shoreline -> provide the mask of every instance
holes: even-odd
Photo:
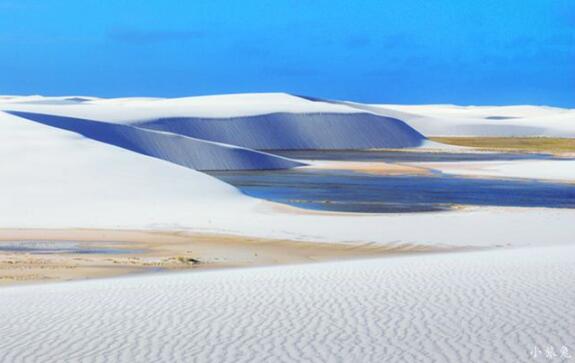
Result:
[[[420,166],[407,165],[406,163],[394,163],[379,161],[355,161],[323,160],[319,161],[315,160],[304,160],[305,162],[309,162],[311,164],[300,167],[301,169],[314,170],[326,170],[349,171],[363,173],[371,175],[387,176],[418,175],[431,175],[432,171],[428,168]]]
[[[68,241],[91,246],[120,248],[127,253],[47,253],[37,254],[26,252],[14,252],[0,251],[0,288],[4,286],[45,283],[100,278],[107,278],[133,274],[191,270],[201,270],[295,264],[412,254],[459,251],[473,249],[468,247],[419,245],[406,243],[393,244],[304,242],[285,239],[272,239],[220,234],[170,231],[105,230],[97,229],[0,229],[0,242],[35,241]]]

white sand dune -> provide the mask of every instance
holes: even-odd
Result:
[[[399,120],[366,113],[271,113],[261,115],[229,118],[223,119],[185,117],[157,119],[135,123],[138,127],[171,132],[213,141],[234,144],[260,150],[354,149],[418,147],[426,140],[422,135]]]
[[[230,233],[268,238],[284,238],[320,242],[406,244],[434,244],[462,246],[533,245],[551,243],[568,243],[572,241],[572,223],[575,211],[569,209],[527,208],[472,208],[450,212],[413,214],[364,215],[360,217],[354,215],[323,213],[309,213],[244,196],[231,187],[211,177],[176,165],[83,137],[76,133],[28,121],[12,115],[0,112],[0,159],[2,167],[0,182],[0,228],[105,228],[180,230]]]
[[[133,125],[143,128],[175,133],[199,139],[261,150],[282,149],[341,149],[390,147],[395,148],[420,146],[426,138],[400,120],[364,112],[348,106],[310,100],[285,94],[245,94],[174,99],[96,100],[71,104],[44,103],[40,101],[0,104],[0,109],[15,111],[46,114]]]
[[[536,245],[551,243],[570,243],[573,235],[572,224],[575,212],[569,209],[473,208],[463,211],[415,214],[365,215],[360,218],[354,215],[296,212],[290,208],[244,196],[232,187],[206,175],[174,164],[87,139],[71,132],[26,121],[5,113],[0,122],[0,162],[2,166],[2,177],[0,181],[0,228],[105,228],[180,230],[232,233],[259,237],[349,243],[417,244],[459,246]]]
[[[286,136],[290,145],[302,147],[316,138],[332,148],[345,137],[345,122],[364,125],[385,143],[400,140],[404,132],[388,131],[389,118],[373,116],[373,110],[283,95],[238,95],[168,100],[164,99],[25,98],[0,96],[0,110],[18,111],[21,117],[0,111],[0,228],[87,228],[218,232],[260,237],[365,245],[399,246],[492,247],[485,251],[434,254],[298,266],[228,270],[216,272],[169,274],[0,289],[0,362],[182,362],[197,361],[238,362],[352,361],[378,362],[525,362],[533,349],[547,347],[575,349],[573,302],[575,298],[574,230],[575,210],[544,208],[467,208],[450,212],[372,215],[307,212],[247,197],[230,186],[193,169],[219,158],[217,167],[268,166],[267,162],[292,162],[263,153],[208,141],[211,132],[218,137],[232,137],[223,130],[206,126],[206,119],[230,123],[229,117],[248,117],[239,122],[250,128],[257,122],[264,124],[258,133],[237,135],[246,143],[267,133],[273,122],[290,127],[274,137]],[[137,127],[146,120],[161,128],[183,123],[201,139]],[[561,178],[569,174],[562,168],[537,163],[539,176]],[[550,134],[570,135],[568,130],[547,122],[544,114],[536,124]],[[321,114],[341,119],[333,131]],[[446,124],[434,117],[430,130],[442,131]],[[356,146],[373,139],[364,136],[350,136]],[[489,110],[489,116],[512,117],[504,110]],[[469,122],[450,120],[463,133]],[[498,175],[517,175],[517,171],[497,169]],[[488,122],[516,122],[520,119],[492,119]]]
[[[91,118],[116,122],[133,122],[152,117],[177,117],[186,116],[202,118],[224,118],[261,115],[271,113],[356,113],[361,112],[345,105],[339,105],[328,102],[315,102],[304,98],[283,93],[255,93],[251,94],[237,94],[172,98],[115,98],[111,99],[93,98],[81,104],[69,104],[64,107],[53,107],[49,101],[59,102],[63,99],[79,98],[75,96],[68,97],[12,96],[4,99],[0,97],[0,107],[12,107],[16,110],[43,113],[51,113],[64,116]]]
[[[15,116],[2,114],[0,120],[0,162],[2,166],[0,182],[0,210],[2,227],[13,226],[28,227],[43,225],[48,228],[63,224],[78,227],[101,224],[122,228],[130,225],[137,219],[144,221],[151,226],[170,220],[170,216],[180,215],[174,220],[194,220],[195,215],[209,215],[223,209],[246,210],[258,202],[240,194],[235,188],[199,172],[170,163],[85,138],[74,133],[23,120]]]
[[[465,106],[443,105],[407,106],[399,105],[355,105],[355,107],[362,107],[385,116],[395,117],[402,120],[428,137],[435,136],[469,136],[512,137],[575,137],[575,110],[540,106]]]
[[[67,117],[16,111],[12,112],[8,111],[9,114],[50,126],[78,133],[88,138],[164,160],[193,169],[200,170],[286,169],[304,165],[303,163],[278,156],[249,149],[165,132],[151,130],[125,125]]]
[[[151,98],[131,98],[103,99],[76,96],[43,98],[39,96],[19,97],[15,96],[0,98],[0,110],[8,110],[39,113],[126,124],[138,124],[142,127],[174,132],[201,139],[258,149],[389,147],[411,147],[426,144],[420,133],[426,136],[528,136],[575,137],[575,110],[538,106],[470,106],[436,105],[409,106],[401,105],[372,105],[349,102],[324,100],[279,93],[258,94],[237,94],[179,98],[173,99]]]
[[[516,160],[514,161],[484,161],[462,162],[440,163],[414,163],[414,165],[423,166],[435,169],[448,174],[493,177],[513,178],[536,179],[569,182],[575,182],[575,160]]]
[[[1,289],[0,360],[7,362],[110,362],[183,362],[198,361],[231,362],[526,362],[533,360],[529,353],[537,347],[542,350],[551,346],[559,356],[561,347],[573,350],[575,338],[573,304],[575,300],[575,265],[572,261],[575,246],[430,255],[298,266],[148,276],[50,285]]]

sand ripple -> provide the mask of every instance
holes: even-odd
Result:
[[[213,361],[218,362],[292,362],[296,361],[363,362],[517,362],[530,361],[529,351],[536,346],[568,347],[573,355],[575,348],[575,264],[571,263],[575,247],[561,246],[398,257],[342,262],[195,273],[182,273],[37,286],[7,288],[0,290],[0,336],[0,362],[159,362]]]

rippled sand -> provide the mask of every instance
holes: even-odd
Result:
[[[0,360],[6,362],[103,361],[126,362],[188,362],[193,361],[234,362],[289,362],[312,361],[375,362],[531,362],[530,350],[552,346],[558,354],[564,345],[573,353],[575,337],[574,325],[575,277],[574,246],[558,246],[424,255],[302,265],[214,271],[202,273],[179,273],[1,289]]]

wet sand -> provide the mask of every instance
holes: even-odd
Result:
[[[385,175],[389,176],[394,175],[430,175],[432,171],[424,167],[390,163],[384,162],[372,162],[350,161],[333,161],[324,160],[320,161],[316,161],[312,164],[301,169],[340,170],[359,172],[374,175]]]
[[[444,246],[429,246],[397,243],[388,245],[374,244],[337,244],[265,239],[226,235],[174,232],[72,229],[67,230],[23,229],[0,229],[0,241],[52,241],[72,241],[105,247],[110,246],[136,252],[128,253],[82,254],[72,253],[38,254],[0,251],[0,286],[29,283],[50,282],[109,277],[135,273],[147,273],[173,270],[226,268],[300,263],[370,257],[395,254],[452,251],[454,247]]]

